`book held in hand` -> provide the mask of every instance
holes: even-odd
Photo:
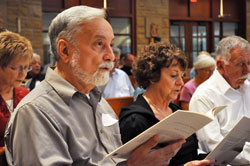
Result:
[[[250,142],[250,127],[249,129],[250,123],[250,118],[243,116],[241,119],[220,142],[214,149],[213,151],[209,153],[209,154],[206,158],[216,159],[216,165],[224,165],[228,164],[242,151],[245,144],[245,142]]]
[[[225,108],[227,106],[217,106],[219,107],[215,107],[206,113],[207,114],[203,113],[188,111],[178,110],[160,121],[137,136],[120,147],[107,155],[106,158],[108,157],[113,158],[122,158],[127,159],[130,155],[135,149],[155,135],[158,135],[160,139],[160,143],[170,143],[177,140],[182,139],[184,139],[190,136],[204,126],[213,120],[215,115]]]

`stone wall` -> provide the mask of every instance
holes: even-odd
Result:
[[[31,41],[34,51],[38,53],[43,58],[43,49],[42,28],[42,13],[41,0],[1,0],[0,3],[0,16],[1,14],[0,21],[0,27],[3,27],[9,30],[20,34],[26,37]],[[19,29],[18,27],[18,21],[20,24]]]
[[[151,39],[150,30],[151,32],[151,27],[152,23],[153,23],[158,25],[158,37],[160,37],[162,42],[163,41],[169,40],[169,0],[136,0],[136,18],[137,46],[137,52],[138,52],[146,45],[150,43]]]

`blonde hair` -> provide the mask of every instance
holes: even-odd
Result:
[[[32,61],[33,53],[32,45],[28,39],[16,33],[8,31],[5,31],[0,33],[0,67],[3,68],[7,67],[10,63],[11,61],[15,59],[26,58]]]

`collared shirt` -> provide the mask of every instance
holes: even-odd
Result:
[[[68,165],[81,166],[85,165],[92,166],[113,166],[117,164],[118,160],[108,159],[104,159],[105,155],[114,150],[121,145],[119,126],[116,115],[106,101],[101,96],[101,94],[96,87],[89,93],[90,98],[80,92],[72,85],[61,77],[51,69],[48,69],[45,80],[38,85],[35,89],[20,102],[15,113],[11,117],[5,134],[7,159],[9,163],[20,166],[37,165],[50,165],[57,166]]]
[[[115,70],[110,77],[108,82],[103,92],[103,96],[104,98],[119,97],[129,96],[133,96],[134,90],[134,89],[127,74],[123,71],[119,69],[115,69]]]
[[[204,113],[216,106],[224,105],[228,106],[217,115],[214,120],[197,132],[197,136],[199,141],[200,148],[206,152],[212,151],[216,146],[223,138],[235,125],[241,118],[243,116],[250,117],[250,84],[248,80],[237,90],[231,87],[225,79],[221,75],[216,69],[212,76],[198,87],[192,97],[190,102],[189,109],[191,111],[202,112]],[[238,155],[231,164],[250,164],[250,149],[249,142],[246,142],[243,152]]]

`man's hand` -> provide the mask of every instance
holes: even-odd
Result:
[[[5,147],[0,147],[0,155],[2,155],[5,151]]]
[[[213,159],[203,159],[205,160],[197,161],[199,160],[191,161],[189,162],[184,165],[185,166],[213,166],[215,164],[215,160]]]
[[[158,136],[154,136],[150,139],[144,144],[139,147],[134,151],[130,157],[127,162],[128,166],[161,166],[168,165],[173,156],[175,156],[181,147],[181,145],[186,141],[183,139],[178,141],[172,144],[171,144],[159,149],[151,149],[154,148],[159,142],[159,138]]]

